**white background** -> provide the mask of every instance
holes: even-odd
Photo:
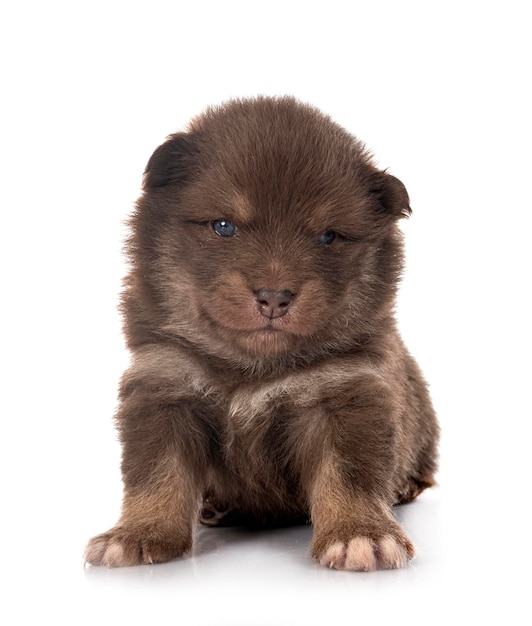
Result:
[[[1,587],[3,623],[249,625],[484,623],[530,624],[530,419],[530,329],[531,44],[529,8],[525,1],[395,2],[284,1],[50,2],[3,2],[0,10],[1,346]],[[404,225],[408,261],[397,313],[405,338],[429,379],[443,431],[440,485],[397,513],[420,551],[405,571],[358,574],[323,570],[307,557],[310,528],[256,534],[233,531],[201,531],[195,557],[159,566],[114,570],[83,567],[82,554],[87,538],[110,527],[118,516],[121,490],[118,446],[112,423],[118,377],[127,363],[116,307],[124,265],[121,250],[124,222],[140,189],[142,171],[153,149],[208,104],[255,93],[294,95],[319,107],[370,145],[380,164],[404,181],[412,199],[413,215]]]

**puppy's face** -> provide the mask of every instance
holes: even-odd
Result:
[[[325,352],[357,341],[390,308],[401,263],[400,239],[394,222],[408,211],[408,196],[400,181],[376,169],[361,144],[322,114],[286,98],[273,107],[267,99],[241,103],[209,112],[192,123],[189,133],[174,135],[153,154],[146,171],[145,191],[133,220],[135,260],[148,284],[159,313],[157,319],[161,332],[180,335],[216,355],[229,355],[242,359],[271,358],[289,354]]]

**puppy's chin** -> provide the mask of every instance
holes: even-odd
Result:
[[[261,320],[239,324],[234,318],[222,319],[217,319],[205,314],[203,318],[208,325],[201,334],[206,340],[205,347],[209,350],[213,350],[219,356],[235,357],[240,361],[248,359],[252,361],[280,357],[297,352],[303,345],[308,338],[302,333],[295,332],[297,329],[287,329],[278,319],[268,323]]]
[[[239,332],[231,332],[228,337],[233,345],[235,345],[247,354],[257,357],[272,357],[281,356],[292,353],[298,349],[302,343],[303,339],[291,333],[268,326],[261,329]]]

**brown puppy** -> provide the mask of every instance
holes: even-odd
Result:
[[[187,132],[174,134],[151,157],[145,173],[144,190],[132,219],[128,245],[131,267],[123,296],[124,328],[133,360],[121,383],[117,423],[123,448],[122,470],[125,490],[121,518],[113,529],[90,540],[85,559],[94,565],[123,566],[166,561],[190,551],[196,522],[217,523],[222,515],[254,523],[279,524],[307,515],[313,524],[312,556],[325,566],[353,570],[402,567],[415,552],[411,542],[394,518],[391,506],[411,500],[434,482],[438,426],[422,375],[399,337],[393,317],[394,298],[402,264],[402,239],[396,221],[410,213],[408,195],[401,181],[377,169],[363,145],[325,115],[290,98],[256,98],[211,109],[192,121]]]

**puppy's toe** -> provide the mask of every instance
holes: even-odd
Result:
[[[130,541],[124,541],[124,539],[116,538],[113,539],[110,532],[90,540],[85,553],[85,562],[92,565],[100,565],[110,567],[122,567],[136,565],[140,564],[144,562],[141,555],[141,549],[139,544],[135,545]]]
[[[104,533],[90,540],[86,548],[84,556],[85,563],[88,563],[94,565],[104,565],[105,554],[109,543]]]
[[[374,549],[374,543],[367,537],[360,536],[351,539],[347,545],[346,554],[346,560],[344,569],[356,571],[372,571],[377,569],[377,560]]]
[[[390,535],[388,535],[378,539],[376,543],[376,553],[380,568],[388,569],[395,569],[405,567],[409,559],[414,556],[414,549],[410,541],[403,544]]]
[[[326,567],[337,569],[344,569],[346,558],[346,545],[342,542],[338,541],[331,545],[324,553],[319,560],[320,564]]]

